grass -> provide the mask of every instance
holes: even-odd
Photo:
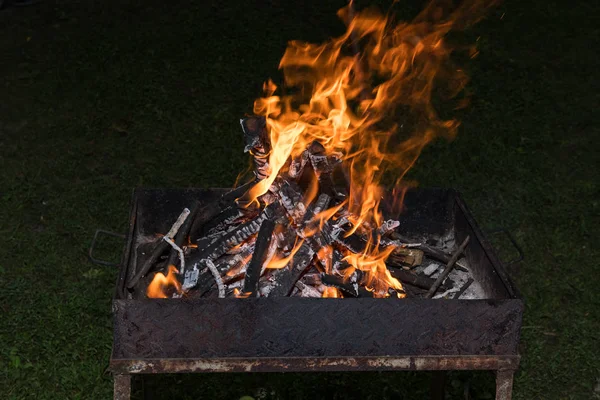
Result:
[[[230,186],[246,164],[237,119],[249,111],[264,79],[277,75],[276,66],[288,39],[320,40],[340,30],[334,11],[344,2],[303,7],[274,0],[260,11],[251,1],[245,4],[110,0],[106,2],[45,1],[34,7],[0,10],[0,284],[0,388],[0,397],[10,399],[106,399],[112,395],[112,380],[105,372],[111,348],[110,304],[117,272],[114,268],[93,266],[85,255],[96,227],[125,231],[131,189],[137,186],[174,187]],[[527,254],[526,261],[512,271],[527,303],[520,350],[524,357],[514,385],[514,399],[592,399],[600,375],[599,228],[598,138],[599,64],[595,49],[599,44],[599,27],[591,20],[600,10],[590,2],[544,1],[505,2],[469,34],[479,38],[480,56],[469,64],[474,102],[462,116],[463,125],[455,142],[436,142],[425,151],[410,176],[424,186],[446,186],[460,189],[483,227],[505,226],[515,234]],[[234,399],[247,394],[269,398],[426,398],[426,374],[220,375],[155,377],[144,380],[145,389],[157,398],[195,398]],[[463,399],[463,384],[469,384],[473,398],[490,398],[495,388],[491,374],[452,373],[449,398]],[[120,243],[107,243],[105,254],[115,256],[120,250]]]

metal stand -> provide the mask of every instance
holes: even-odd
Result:
[[[127,374],[114,374],[114,400],[130,400],[131,392],[131,375]]]
[[[431,400],[444,400],[445,396],[446,375],[446,371],[433,371],[432,374],[430,393]]]
[[[512,391],[514,374],[515,370],[500,370],[496,372],[496,400],[511,400],[512,396]]]
[[[187,372],[191,373],[196,372],[223,372],[223,370],[212,370],[208,368],[201,368],[201,363],[194,365],[188,364],[183,369],[175,368],[167,368],[161,367],[160,372],[151,367],[147,367],[141,364],[137,364],[137,368],[133,368],[128,371],[131,373],[114,373],[114,400],[130,400],[131,390],[131,380],[132,374],[147,373],[178,373]],[[383,368],[383,369],[406,370],[432,370],[431,400],[443,400],[445,392],[446,372],[453,369],[447,363],[443,363],[447,369],[430,368],[434,365],[423,365],[419,368],[418,362],[410,367]],[[511,400],[514,375],[515,369],[492,369],[496,374],[496,400]],[[489,369],[490,364],[477,368],[477,365],[471,365],[471,369],[464,364],[459,366],[458,370],[466,370]],[[512,368],[518,367],[518,356],[512,359],[517,363],[510,366]],[[353,371],[352,367],[347,369],[334,369],[340,371],[344,370]],[[125,365],[122,364],[116,368],[124,370]],[[434,357],[430,357],[428,361],[432,361]],[[416,358],[417,362],[424,359]],[[275,372],[273,369],[267,372]],[[311,369],[314,371],[320,370],[318,369]]]

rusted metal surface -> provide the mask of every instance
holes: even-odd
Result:
[[[138,374],[167,373],[237,372],[287,372],[310,371],[372,371],[411,370],[415,371],[438,370],[515,370],[518,366],[520,357],[515,355],[505,356],[446,356],[370,357],[295,357],[273,358],[231,358],[209,359],[165,359],[111,360],[111,370],[115,373]]]
[[[113,380],[114,378],[114,395],[113,400],[130,400],[131,388],[131,375],[127,374],[114,373]]]
[[[514,369],[510,369],[508,370],[501,370],[497,371],[496,376],[496,400],[512,400],[512,389],[513,385]]]
[[[522,301],[514,300],[476,300],[380,299],[366,298],[348,299],[280,298],[219,299],[211,298],[173,300],[169,299],[114,300],[114,335],[113,358],[139,359],[152,358],[292,357],[422,355],[474,355],[517,354],[517,340],[523,309]]]

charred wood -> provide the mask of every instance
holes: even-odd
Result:
[[[470,236],[467,236],[456,251],[448,262],[444,270],[438,277],[432,286],[429,290],[426,296],[428,298],[432,298],[445,279],[446,279],[454,266],[454,265],[460,256],[466,248],[470,240]]]
[[[301,281],[305,284],[312,286],[318,286],[322,284],[321,279],[321,274],[317,272],[309,272],[302,276]]]
[[[206,222],[202,228],[202,235],[205,236],[222,233],[232,226],[244,220],[251,219],[257,216],[260,211],[256,208],[250,208],[239,207],[237,204],[233,203],[212,219]]]
[[[310,146],[308,150],[309,158],[314,171],[318,178],[322,175],[330,175],[336,167],[341,161],[342,153],[336,153],[328,155],[326,154],[324,146],[318,141],[313,141]]]
[[[459,290],[454,296],[453,299],[459,299],[461,295],[465,293],[465,292],[470,286],[474,281],[474,279],[473,278],[469,278],[467,281]]]
[[[297,281],[299,282],[296,282],[295,287],[297,289],[297,293],[294,294],[297,296],[304,297],[317,298],[322,297],[322,293],[317,289],[312,286],[306,284],[301,281]]]
[[[250,118],[241,119],[240,121],[244,135],[245,147],[244,151],[250,153],[253,157],[255,177],[259,180],[265,179],[270,174],[269,157],[271,149],[269,134],[266,128],[266,119],[263,117],[248,117]]]
[[[304,150],[301,155],[293,159],[290,164],[288,172],[289,177],[295,179],[300,177],[304,171],[304,169],[309,160],[309,155],[307,150]]]
[[[230,248],[243,242],[252,235],[258,232],[263,221],[274,217],[280,214],[281,210],[278,203],[273,203],[265,208],[259,216],[252,220],[244,223],[226,234],[221,238],[208,246],[205,250],[199,252],[190,257],[189,264],[185,275],[183,287],[184,291],[188,291],[196,286],[198,281],[198,273],[202,268],[203,260],[213,260],[221,256]]]
[[[335,243],[349,251],[353,253],[363,254],[367,246],[367,240],[358,235],[359,234],[354,233],[354,234],[347,236],[344,234],[340,235],[335,241]]]
[[[241,287],[244,281],[240,279],[245,273],[248,264],[248,260],[251,258],[254,251],[254,243],[252,241],[246,245],[242,246],[242,250],[238,253],[234,255],[227,255],[220,258],[215,262],[216,267],[223,279],[224,283],[231,285],[237,281],[241,282],[236,286],[230,286],[233,287]],[[215,281],[211,272],[207,268],[198,271],[197,285],[194,288],[194,293],[200,296],[204,295],[210,290],[215,287]]]
[[[299,224],[302,220],[306,212],[306,208],[302,200],[302,189],[293,181],[285,180],[281,182],[278,193],[281,203],[294,223]]]
[[[403,283],[403,289],[407,296],[408,297],[423,297],[427,294],[427,290],[405,283]]]
[[[252,180],[238,187],[234,188],[222,195],[218,201],[211,202],[198,211],[194,219],[189,233],[191,241],[194,242],[202,235],[203,225],[214,218],[222,212],[222,210],[228,208],[230,205],[235,204],[235,200],[240,197],[249,190],[252,186],[256,184],[257,180]]]
[[[285,296],[289,295],[295,284],[303,273],[310,265],[317,250],[313,249],[311,241],[305,240],[290,262],[284,267],[273,271],[270,279],[265,282],[260,289],[262,295],[266,297]]]
[[[410,248],[417,249],[423,251],[424,255],[436,260],[447,264],[450,260],[452,256],[449,254],[438,248],[433,247],[424,243],[419,243],[415,245],[410,245],[410,243],[415,241],[405,237],[401,235],[396,232],[392,232],[390,235],[392,238],[409,244]],[[460,262],[456,262],[455,268],[462,271],[467,272],[469,271],[467,267]]]
[[[426,277],[417,275],[412,272],[394,268],[389,268],[388,270],[393,277],[399,280],[403,284],[407,283],[413,286],[428,290],[431,288],[435,281],[433,279]]]
[[[327,208],[331,200],[331,196],[325,193],[322,193],[317,197],[316,201],[309,206],[305,214],[303,223],[306,225],[312,221],[314,217]]]
[[[156,263],[161,255],[163,255],[170,246],[169,243],[161,238],[151,255],[142,266],[140,270],[132,277],[127,286],[131,290],[141,278],[145,276]],[[190,213],[189,209],[185,208],[174,223],[169,231],[165,236],[171,239],[176,235],[182,225],[188,217]]]
[[[411,248],[397,247],[390,255],[386,261],[386,264],[396,267],[400,267],[407,266],[412,267],[420,265],[422,264],[424,254],[422,250]]]
[[[263,221],[259,230],[253,255],[249,265],[246,270],[243,293],[251,293],[250,296],[255,296],[258,291],[258,284],[266,254],[270,244],[272,234],[276,223],[271,219],[267,219]]]
[[[378,228],[378,232],[380,236],[383,236],[387,234],[397,228],[400,224],[400,222],[395,220],[387,220]]]
[[[289,294],[298,280],[311,264],[316,253],[322,248],[330,244],[339,236],[342,231],[332,224],[331,221],[327,221],[324,225],[322,230],[310,237],[305,239],[300,248],[285,267],[274,271],[269,282],[261,287],[261,293],[265,296],[285,296]]]
[[[175,236],[174,241],[175,245],[181,248],[184,244],[190,232],[192,225],[195,220],[198,213],[201,207],[199,201],[195,201],[191,209],[190,214],[181,227]],[[167,265],[176,265],[176,261],[178,260],[178,252],[174,249],[172,249],[169,256],[168,260]],[[179,271],[180,275],[183,272],[180,265]]]
[[[269,153],[271,148],[270,143],[269,134],[267,130],[265,117],[259,117],[254,116],[246,118],[240,120],[240,124],[243,132],[245,145],[244,152],[249,152],[253,149],[260,148],[265,149],[265,152]]]
[[[326,274],[321,274],[321,281],[325,286],[334,287],[341,291],[345,295],[353,297],[373,297],[373,294],[362,286],[354,279],[354,282],[351,281],[347,282],[342,278],[334,275]]]

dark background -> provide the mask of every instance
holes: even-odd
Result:
[[[240,2],[108,1],[44,1],[32,7],[0,10],[0,393],[7,399],[107,399],[112,395],[112,379],[105,372],[111,348],[110,305],[117,269],[92,265],[86,254],[96,227],[125,232],[132,187],[230,187],[247,164],[238,119],[250,110],[264,80],[278,77],[277,64],[289,39],[320,41],[343,30],[334,13],[345,2]],[[599,210],[598,160],[599,46],[600,7],[594,1],[506,1],[463,37],[477,42],[481,54],[467,65],[474,102],[460,114],[463,124],[455,141],[439,141],[427,148],[409,177],[422,185],[459,188],[483,228],[506,227],[515,235],[527,254],[526,262],[511,270],[526,301],[521,350],[523,357],[513,390],[515,399],[591,399],[600,397],[598,240]],[[235,399],[245,394],[265,399],[326,398],[349,399],[426,398],[428,373],[345,374],[201,375],[148,378],[145,390],[156,398]],[[465,384],[473,399],[491,398],[495,386],[491,373],[453,373],[448,388],[452,399],[464,399]],[[102,256],[118,259],[122,243],[105,241]],[[409,15],[418,9],[419,1],[410,1],[394,7]],[[499,249],[509,249],[508,243],[496,240]]]

